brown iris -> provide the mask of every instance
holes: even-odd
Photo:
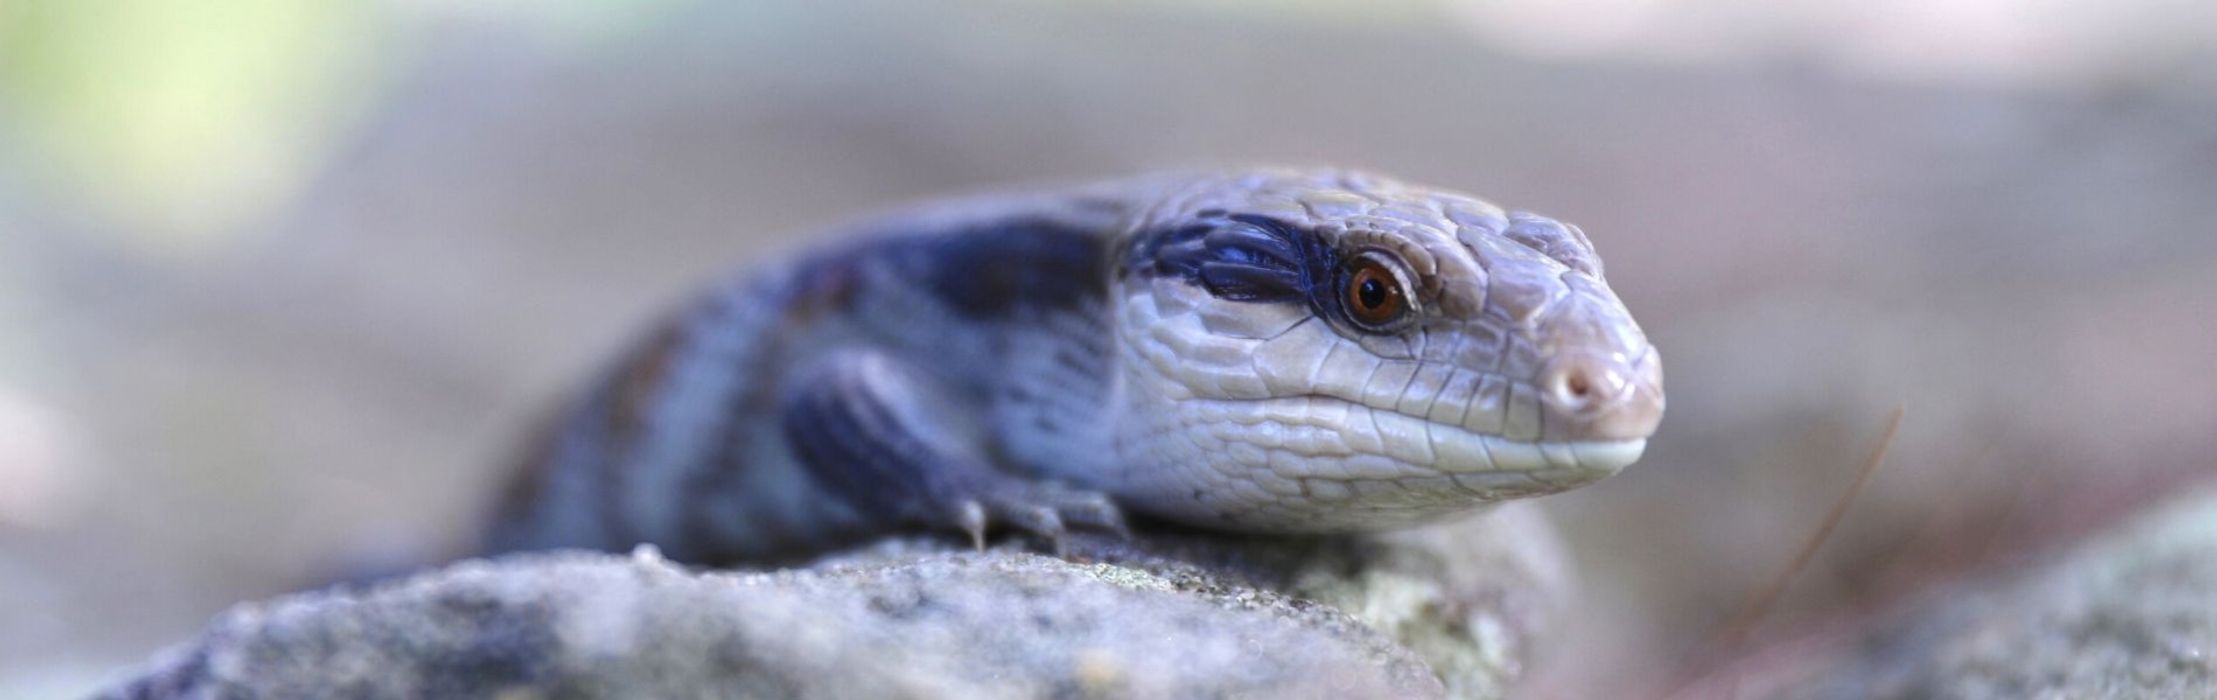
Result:
[[[1395,275],[1380,261],[1366,256],[1357,258],[1351,263],[1342,291],[1344,304],[1350,318],[1358,324],[1373,329],[1379,329],[1390,325],[1401,318],[1407,310],[1408,305],[1404,291]]]

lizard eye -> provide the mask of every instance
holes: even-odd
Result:
[[[1409,303],[1401,281],[1388,265],[1373,254],[1366,254],[1354,258],[1344,271],[1341,293],[1343,305],[1351,321],[1366,330],[1384,332],[1408,314]]]

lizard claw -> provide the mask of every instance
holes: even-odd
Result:
[[[1062,556],[1064,549],[1064,540],[1067,530],[1063,520],[1055,508],[1048,506],[1033,506],[1028,508],[1020,509],[1012,520],[1012,524],[1019,528],[1049,540],[1053,543],[1057,555]]]
[[[978,500],[965,500],[959,507],[957,516],[958,526],[968,533],[975,549],[982,552],[986,546],[985,538],[987,523],[987,515],[984,507]]]
[[[1061,508],[1065,521],[1092,529],[1104,531],[1124,540],[1130,540],[1132,535],[1118,508],[1104,495],[1097,493],[1083,493]]]
[[[1053,483],[1022,482],[1003,484],[973,498],[963,498],[953,510],[953,525],[969,535],[974,546],[983,551],[989,525],[997,524],[1037,536],[1051,542],[1057,556],[1067,553],[1067,539],[1073,527],[1105,532],[1126,540],[1132,536],[1118,507],[1103,493],[1073,489]]]

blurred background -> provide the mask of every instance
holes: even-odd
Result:
[[[2217,470],[2217,5],[2201,2],[1511,0],[1211,1],[840,0],[565,2],[430,0],[0,0],[0,697],[68,696],[98,684],[230,605],[304,586],[349,557],[435,553],[468,530],[525,422],[654,313],[715,272],[806,243],[811,230],[912,199],[1004,185],[1223,163],[1331,163],[1371,168],[1579,222],[1666,358],[1671,412],[1645,461],[1606,483],[1549,500],[1587,581],[1553,661],[1534,671],[1531,694],[1546,698],[1658,692],[1746,651],[1717,647],[1723,622],[1786,565],[1875,444],[1893,406],[1909,407],[1891,458],[1752,638],[1753,650],[1795,649],[1948,580],[2000,574]]]

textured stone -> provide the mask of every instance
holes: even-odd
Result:
[[[1981,698],[2208,697],[2217,692],[2217,492],[2205,492],[2146,515],[2018,579],[1975,583],[1939,592],[1858,641],[1846,659],[1783,685],[1780,696],[1812,698]]]
[[[335,589],[240,606],[216,620],[198,639],[163,655],[140,677],[109,690],[107,697],[1214,697],[1484,697],[1500,695],[1529,662],[1533,639],[1564,591],[1557,545],[1535,512],[1521,507],[1446,526],[1375,537],[1301,540],[1167,534],[1131,543],[1084,535],[1071,540],[1067,559],[1036,554],[1012,543],[979,553],[930,537],[891,541],[788,571],[703,572],[668,563],[647,550],[628,558],[600,554],[556,553],[473,561],[362,590]]]

